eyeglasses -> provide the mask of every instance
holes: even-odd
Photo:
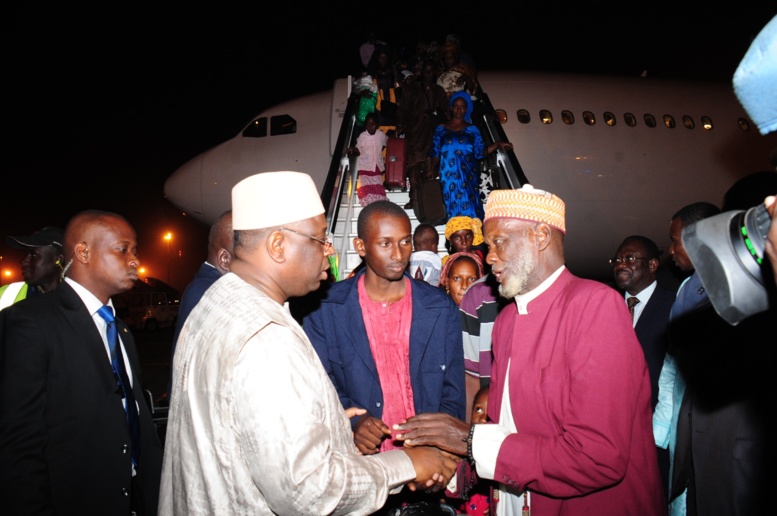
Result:
[[[649,260],[649,258],[643,257],[639,257],[631,255],[620,258],[620,257],[610,258],[609,263],[612,265],[616,265],[621,263],[625,263],[631,265],[632,265],[638,260]]]
[[[306,237],[310,239],[319,242],[323,246],[325,251],[333,246],[333,242],[330,234],[328,232],[324,239],[320,238],[304,233],[295,230],[290,228],[281,227],[280,230],[287,231]]]

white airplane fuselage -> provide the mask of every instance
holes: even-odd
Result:
[[[600,279],[613,277],[608,261],[623,238],[636,233],[650,237],[662,248],[667,248],[671,214],[686,204],[704,200],[719,205],[726,190],[738,179],[755,171],[774,170],[769,153],[777,147],[777,132],[763,137],[756,129],[737,100],[730,85],[714,83],[674,82],[655,79],[520,72],[479,72],[478,79],[494,108],[508,114],[502,127],[527,178],[534,187],[556,193],[566,204],[567,235],[565,241],[567,264],[574,274]],[[171,175],[164,187],[165,198],[188,214],[209,225],[230,206],[231,188],[240,180],[255,173],[278,170],[293,170],[309,173],[321,189],[326,178],[348,98],[348,79],[339,79],[331,90],[273,106],[254,118],[290,115],[296,122],[296,133],[258,138],[243,136],[243,132],[187,162]],[[518,121],[517,111],[525,109],[531,119],[526,123]],[[561,119],[564,109],[572,114],[575,122],[568,124]],[[540,110],[548,110],[553,123],[543,123]],[[645,124],[645,115],[652,115],[657,124],[652,128]],[[629,127],[623,117],[629,112],[637,122]],[[605,112],[614,115],[614,125],[605,124]],[[594,124],[585,123],[584,111],[594,116]],[[712,130],[703,128],[703,117],[712,122]],[[683,116],[692,120],[694,128],[684,126]],[[293,202],[293,192],[280,193]]]

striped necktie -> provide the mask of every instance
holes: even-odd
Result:
[[[635,296],[631,296],[627,300],[628,309],[633,322],[634,316],[635,305],[641,301]]]

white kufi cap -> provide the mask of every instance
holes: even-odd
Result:
[[[319,193],[313,180],[308,174],[290,171],[258,173],[242,180],[233,187],[232,192],[233,230],[248,230],[279,226],[314,217],[325,212]]]

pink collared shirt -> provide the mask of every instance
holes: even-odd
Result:
[[[412,282],[405,277],[406,291],[404,296],[398,301],[391,303],[371,301],[364,285],[364,276],[360,276],[358,283],[358,293],[366,330],[378,374],[383,395],[383,406],[382,421],[390,427],[415,414],[414,403],[409,364],[409,345],[412,314]],[[387,438],[381,445],[380,452],[403,447],[400,443],[395,444],[393,440]]]

